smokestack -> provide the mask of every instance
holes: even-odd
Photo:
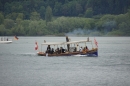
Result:
[[[70,45],[71,44],[67,44],[67,49],[69,52]],[[66,42],[69,42],[69,39],[67,35],[66,38]]]

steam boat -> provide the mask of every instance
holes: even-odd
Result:
[[[89,40],[89,37],[87,40],[73,41],[69,41],[69,39],[70,38],[66,37],[66,42],[45,42],[41,44],[41,51],[37,52],[37,55],[40,56],[68,56],[79,55],[96,57],[98,56],[98,47],[95,47],[94,49],[93,45],[92,40]],[[88,49],[87,44],[88,43],[89,43],[93,46],[92,47],[91,49]],[[43,46],[46,46],[46,48],[45,52],[42,51]],[[95,43],[97,43],[96,41]]]

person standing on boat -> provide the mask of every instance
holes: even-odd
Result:
[[[67,49],[69,52],[70,45],[71,44],[67,44]],[[67,35],[66,38],[66,42],[69,42],[69,39]]]
[[[49,44],[47,48],[47,53],[51,53],[51,48]]]

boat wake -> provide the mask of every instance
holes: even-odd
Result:
[[[19,57],[24,56],[37,56],[37,54],[35,53],[0,53],[0,56],[21,56]]]
[[[36,56],[38,54],[34,53],[23,53],[19,55],[26,56]]]
[[[74,55],[72,56],[84,57],[96,57],[98,56],[91,54],[93,55],[89,54],[83,55],[79,54],[78,55]]]
[[[82,55],[78,54],[80,55],[74,55],[72,56],[83,57],[87,57],[87,55]]]

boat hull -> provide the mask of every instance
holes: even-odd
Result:
[[[99,56],[98,55],[98,50],[91,50],[87,52],[69,52],[57,54],[56,53],[52,54],[50,54],[42,52],[37,52],[37,55],[40,56],[77,56],[75,55],[80,56],[78,55],[82,56],[95,57]]]
[[[7,44],[12,43],[12,41],[0,41],[0,44]]]

